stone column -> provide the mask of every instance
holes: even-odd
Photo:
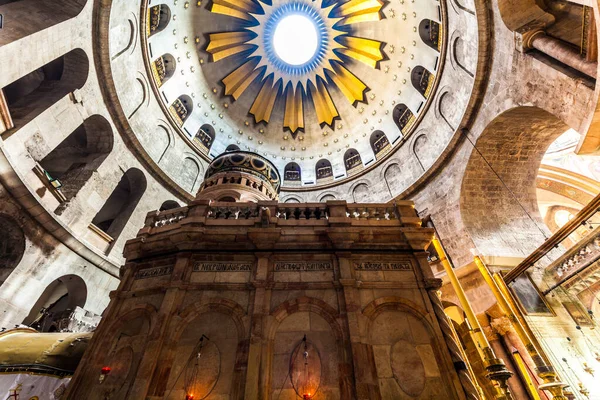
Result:
[[[597,74],[597,62],[588,61],[580,55],[578,50],[571,45],[559,39],[548,36],[544,30],[544,27],[534,23],[523,26],[515,32],[515,43],[518,50],[522,52],[527,52],[528,50],[535,49],[574,69],[595,79]]]

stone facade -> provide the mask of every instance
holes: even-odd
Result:
[[[187,393],[202,398],[211,390],[211,398],[261,399],[292,399],[315,390],[308,398],[347,399],[466,398],[454,365],[431,300],[442,281],[433,278],[424,250],[434,231],[421,227],[411,202],[401,202],[393,207],[330,201],[325,204],[231,203],[213,203],[198,199],[185,208],[148,214],[145,227],[126,245],[123,278],[71,386],[68,398],[146,398],[184,398]],[[193,386],[185,383],[194,363],[189,358],[202,335],[206,336],[197,372],[202,376]],[[304,336],[307,344],[309,380],[296,357],[304,352]],[[113,370],[103,383],[98,383],[99,370],[107,364]],[[231,208],[231,214],[223,213],[223,208]],[[173,213],[184,217],[173,219]]]

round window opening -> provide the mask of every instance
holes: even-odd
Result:
[[[318,49],[318,43],[319,41],[317,28],[313,21],[307,16],[300,14],[292,14],[283,18],[277,23],[273,37],[273,44],[276,55],[285,63],[296,66],[305,64],[311,60],[315,55]]]

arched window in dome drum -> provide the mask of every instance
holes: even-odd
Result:
[[[284,171],[284,181],[289,184],[300,184],[301,180],[301,169],[298,164],[294,162],[290,162],[285,166]]]
[[[193,103],[191,98],[186,95],[180,96],[174,101],[169,110],[175,121],[181,128],[191,113],[193,109]]]
[[[404,104],[399,104],[394,107],[393,112],[393,117],[394,121],[403,135],[407,135],[413,125],[415,121],[415,117],[411,110]]]
[[[435,79],[435,76],[425,68],[422,66],[417,66],[412,70],[411,75],[411,80],[412,84],[415,88],[423,97],[428,98],[432,90]]]
[[[378,158],[388,153],[391,148],[390,142],[384,132],[380,130],[376,130],[371,134],[370,139],[370,144],[373,151],[377,159]]]
[[[48,182],[52,188],[59,192],[59,197],[64,197],[64,200],[69,200],[76,196],[104,161],[113,148],[113,131],[108,121],[100,115],[93,115],[87,119],[40,161],[36,171],[40,178]],[[60,214],[64,207],[59,207],[56,212]]]
[[[215,131],[213,127],[209,124],[205,124],[200,127],[193,140],[196,145],[203,153],[208,154],[209,151],[215,138]]]
[[[165,29],[169,22],[171,17],[171,12],[169,7],[165,4],[161,4],[149,8],[147,18],[147,35],[150,36],[155,34]]]
[[[159,211],[164,211],[174,209],[181,207],[181,206],[177,201],[173,200],[168,200],[164,202],[163,202],[160,208],[159,207]]]
[[[154,61],[151,66],[152,71],[154,79],[158,87],[160,87],[171,77],[172,77],[176,68],[176,61],[173,56],[169,54],[165,54]]]
[[[429,19],[425,19],[420,22],[419,28],[419,34],[423,42],[435,50],[440,51],[441,49],[441,37],[440,39],[441,31],[441,27],[439,23],[435,21]]]
[[[360,155],[356,149],[350,149],[345,152],[344,157],[344,162],[347,173],[350,175],[357,172],[363,168],[362,161]]]
[[[75,49],[11,83],[2,89],[5,99],[8,113],[1,116],[7,129],[13,132],[22,127],[52,106],[62,98],[85,84],[89,71],[89,61],[85,52],[80,49]],[[0,114],[4,112],[0,106]]]
[[[234,144],[230,144],[232,145],[228,145],[225,151],[226,152],[238,151],[240,150],[239,146],[238,146]]]
[[[147,183],[143,172],[136,168],[129,168],[125,173],[109,197],[93,219],[92,224],[98,229],[106,233],[112,240],[111,245],[121,233],[134,211],[146,189]]]
[[[331,164],[328,160],[322,159],[317,162],[315,170],[316,174],[316,178],[318,182],[331,181],[333,180],[333,172]]]

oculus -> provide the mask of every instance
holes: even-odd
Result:
[[[233,3],[224,0],[213,0],[209,11],[235,18],[240,29],[209,34],[206,49],[213,63],[231,57],[239,61],[235,69],[221,80],[226,94],[236,100],[256,81],[260,81],[260,88],[249,110],[256,123],[269,121],[277,101],[284,101],[283,128],[295,134],[304,128],[304,104],[312,103],[319,125],[332,127],[339,114],[330,94],[331,85],[335,85],[350,103],[366,102],[365,94],[369,89],[366,84],[349,69],[349,60],[359,61],[373,68],[379,68],[380,61],[384,60],[383,42],[353,35],[353,26],[362,22],[380,21],[383,17],[382,8],[384,3],[379,0],[353,0],[342,2],[327,0],[304,1],[274,0],[270,3],[246,0]]]

